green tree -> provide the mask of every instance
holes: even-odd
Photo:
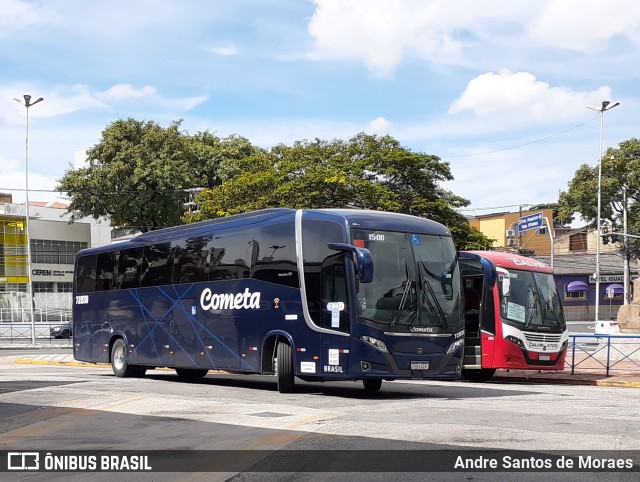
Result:
[[[610,226],[613,230],[621,232],[623,228],[624,196],[626,190],[628,209],[628,234],[640,235],[640,207],[637,202],[640,198],[640,140],[633,138],[619,144],[619,148],[609,148],[602,159],[601,188],[601,222]],[[578,213],[595,229],[597,222],[597,208],[598,166],[590,166],[583,164],[578,169],[573,178],[569,183],[568,190],[560,193],[558,205],[560,218],[567,219]],[[632,255],[636,258],[640,257],[640,244],[637,240],[629,239],[629,245]]]
[[[180,130],[181,121],[173,122],[169,127],[164,128],[153,122],[140,121],[129,118],[111,123],[103,130],[101,141],[88,151],[88,166],[78,169],[69,168],[58,182],[57,190],[66,192],[73,198],[68,210],[73,220],[87,216],[96,218],[109,217],[113,226],[136,228],[143,231],[180,224],[185,211],[184,203],[189,199],[190,190],[196,188],[212,188],[222,183],[226,171],[232,171],[236,163],[257,150],[245,139],[234,135],[223,140],[208,132],[200,132],[192,136]]]
[[[390,136],[375,136],[361,133],[347,141],[337,140],[296,141],[292,146],[278,145],[267,151],[256,154],[241,161],[235,173],[219,186],[201,193],[197,198],[201,212],[184,218],[189,222],[234,214],[267,207],[316,208],[326,207],[371,209],[407,213],[434,219],[449,227],[460,249],[483,248],[490,245],[490,240],[469,225],[466,219],[454,209],[470,204],[467,200],[454,195],[440,186],[441,182],[453,179],[448,165],[435,156],[410,151]]]

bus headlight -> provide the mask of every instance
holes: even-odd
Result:
[[[448,348],[446,352],[447,356],[453,353],[461,347],[463,346],[464,342],[464,337],[453,342]]]
[[[360,339],[361,340],[377,349],[379,351],[383,353],[389,353],[389,351],[385,343],[382,341],[376,338],[368,336],[364,335],[366,336],[361,336]]]
[[[523,342],[519,339],[513,336],[509,335],[505,337],[506,340],[512,343],[513,343],[522,349],[525,349],[525,346]]]

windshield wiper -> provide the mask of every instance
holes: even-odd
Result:
[[[408,276],[406,282],[399,305],[398,310],[395,315],[394,318],[390,324],[391,327],[395,326],[399,320],[403,309],[409,294],[413,281]]]
[[[529,283],[528,287],[528,291],[533,295],[533,299],[534,303],[533,306],[527,306],[528,310],[526,320],[523,328],[528,328],[532,324],[534,317],[537,313],[539,300],[537,292]]]
[[[420,283],[422,290],[423,297],[432,313],[436,314],[440,317],[441,321],[441,325],[444,329],[448,327],[446,316],[436,295],[429,281],[426,276],[422,274],[422,270],[426,271],[426,268],[424,267],[424,263],[419,261],[418,263],[420,266],[421,270],[419,271]],[[431,296],[433,303],[431,301],[428,296],[425,295],[425,287]]]

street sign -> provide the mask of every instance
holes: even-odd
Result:
[[[519,218],[518,221],[518,228],[520,232],[526,231],[528,230],[541,228],[543,224],[543,213],[539,212],[534,214]]]

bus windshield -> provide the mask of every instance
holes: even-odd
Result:
[[[374,268],[374,278],[372,283],[360,284],[358,295],[358,315],[362,318],[379,323],[402,327],[427,327],[447,329],[457,328],[463,318],[460,297],[460,278],[456,251],[451,237],[358,229],[352,229],[353,245],[367,248],[372,253]]]
[[[560,298],[558,294],[555,282],[552,274],[529,271],[515,270],[509,270],[510,288],[506,294],[500,289],[500,306],[501,316],[505,319],[524,326],[525,328],[540,327],[565,328],[565,323]]]

